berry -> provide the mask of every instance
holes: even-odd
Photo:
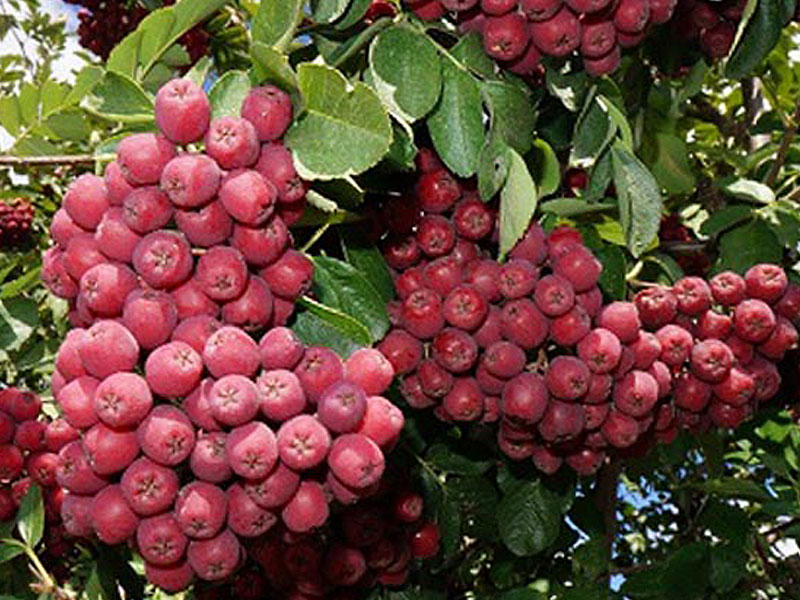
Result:
[[[155,119],[159,128],[169,140],[176,144],[186,144],[201,139],[209,124],[210,116],[210,104],[203,90],[196,84],[186,79],[175,79],[168,82],[159,89],[155,101]]]

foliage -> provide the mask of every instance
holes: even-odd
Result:
[[[423,22],[406,12],[364,21],[369,2],[273,0],[237,4],[190,0],[156,10],[101,63],[86,54],[84,66],[68,81],[52,67],[64,48],[66,31],[33,0],[1,0],[18,18],[0,17],[0,40],[21,37],[33,41],[34,51],[0,56],[0,124],[13,140],[0,159],[0,197],[27,197],[37,207],[32,236],[21,248],[0,251],[0,367],[3,383],[22,382],[46,394],[55,350],[66,329],[68,307],[45,292],[38,280],[41,251],[48,246],[47,227],[69,180],[85,169],[101,172],[123,134],[153,129],[153,94],[160,84],[189,66],[174,63],[175,40],[194,25],[228,10],[249,29],[249,58],[199,61],[185,74],[208,87],[215,116],[234,112],[248,86],[271,81],[293,95],[297,117],[287,137],[300,173],[311,182],[308,211],[294,235],[316,257],[315,289],[292,326],[305,342],[327,345],[345,353],[380,340],[390,324],[384,304],[393,294],[391,277],[375,246],[357,225],[371,215],[380,195],[405,193],[418,147],[432,146],[456,174],[474,179],[483,200],[499,199],[501,255],[513,247],[533,217],[550,227],[574,223],[604,262],[603,290],[608,298],[623,298],[643,282],[672,282],[682,275],[744,270],[759,262],[781,262],[800,282],[800,143],[800,65],[793,59],[798,31],[773,0],[752,0],[729,59],[714,64],[688,50],[675,63],[676,43],[657,32],[610,77],[592,79],[568,61],[549,61],[541,82],[529,82],[501,69],[483,53],[478,36]],[[469,597],[505,600],[580,599],[800,598],[800,458],[796,358],[786,361],[784,394],[738,432],[695,438],[685,435],[645,457],[607,466],[597,481],[538,477],[532,465],[498,460],[494,440],[478,432],[469,437],[420,413],[409,414],[407,433],[397,459],[424,484],[428,510],[442,528],[443,550],[405,590],[375,592],[384,599]],[[41,525],[34,490],[13,535],[15,542],[0,546],[0,592],[22,598],[32,594],[14,582],[29,559],[41,584],[48,571],[34,566]],[[74,566],[71,586],[89,598],[112,598],[131,581],[129,557],[86,547]],[[571,186],[569,174],[586,172],[587,186]]]

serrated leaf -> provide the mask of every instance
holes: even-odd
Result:
[[[282,49],[287,47],[294,36],[294,31],[302,16],[302,12],[305,0],[261,0],[258,10],[254,18],[252,27],[253,35],[253,41],[262,43],[268,46],[274,46]]]
[[[371,4],[371,0],[352,0],[350,5],[342,16],[333,26],[338,30],[345,30],[362,22]]]
[[[41,489],[37,484],[32,484],[19,506],[17,517],[17,526],[21,539],[31,548],[35,548],[41,540],[44,530],[44,506]]]
[[[306,112],[287,132],[285,142],[294,153],[298,173],[305,179],[332,179],[360,173],[375,165],[387,152],[391,144],[392,134],[390,119],[376,94],[363,83],[357,82],[352,85],[335,69],[323,65],[304,63],[298,67],[298,83],[306,105]]]
[[[428,37],[407,27],[399,25],[385,30],[374,39],[369,49],[369,63],[374,87],[378,95],[393,115],[404,121],[412,123],[429,113],[438,101],[442,88],[441,61],[437,51]]]
[[[752,217],[752,208],[744,205],[730,205],[713,212],[705,222],[701,225],[700,232],[704,235],[712,237],[733,226],[748,220]]]
[[[350,316],[368,329],[373,343],[381,340],[388,330],[390,324],[384,300],[376,288],[363,274],[350,264],[330,257],[315,257],[314,288],[317,298],[324,304]]]
[[[708,587],[709,560],[708,549],[705,543],[696,542],[685,545],[671,556],[661,577],[661,583],[664,596],[666,600],[691,600],[705,598],[705,593]],[[686,575],[692,573],[691,577]]]
[[[247,74],[242,71],[233,70],[227,72],[220,77],[209,91],[208,96],[211,107],[211,118],[216,119],[223,117],[236,117],[240,116],[242,104],[251,88],[250,80]]]
[[[469,449],[441,443],[438,443],[431,446],[428,450],[425,456],[425,460],[436,468],[446,473],[461,475],[475,476],[483,474],[490,469],[492,465],[492,460],[469,454]]]
[[[345,358],[359,348],[371,345],[371,338],[369,330],[355,319],[344,313],[307,298],[303,298],[299,302],[306,310],[298,314],[293,325],[292,329],[306,345],[329,347]]]
[[[343,16],[351,0],[316,0],[312,2],[313,10],[313,18],[316,22],[325,24],[330,23]]]
[[[720,269],[730,269],[743,274],[749,267],[762,263],[780,263],[783,252],[780,242],[775,234],[769,226],[761,220],[755,219],[739,227],[729,230],[720,237],[719,248],[719,256],[717,264]]]
[[[696,179],[688,160],[689,153],[687,145],[683,139],[674,134],[659,132],[647,138],[642,151],[643,158],[662,188],[666,190],[669,195],[687,194],[696,188]]]
[[[479,86],[476,80],[467,72],[446,61],[442,63],[443,87],[439,102],[427,120],[428,128],[435,148],[447,167],[459,176],[468,177],[474,174],[477,168],[478,158],[485,141],[483,125],[483,112]]]
[[[745,179],[739,179],[732,182],[720,186],[720,190],[727,195],[737,198],[763,204],[770,204],[776,200],[774,191],[764,184],[756,181]]]
[[[594,251],[595,254],[604,267],[598,282],[604,293],[614,300],[625,300],[627,288],[626,281],[626,263],[625,254],[619,246],[609,246],[607,245]]]
[[[626,244],[633,256],[638,258],[657,238],[663,206],[660,191],[654,177],[639,159],[618,142],[611,148],[612,168],[619,201],[620,221],[625,234]]]
[[[525,482],[503,498],[497,508],[497,515],[500,535],[507,548],[518,556],[531,556],[543,551],[557,539],[559,533],[561,518],[561,506],[550,491],[545,489],[541,482]]]
[[[523,90],[515,84],[497,81],[485,81],[482,86],[482,90],[490,115],[490,124],[493,134],[499,136],[511,147],[524,156],[533,144],[537,114],[529,93]]]
[[[469,69],[485,78],[491,78],[495,76],[495,67],[493,62],[484,51],[481,36],[475,32],[470,32],[459,40],[457,44],[450,49],[450,55],[457,59],[458,61]]]
[[[508,253],[525,233],[530,225],[536,210],[538,199],[537,189],[525,162],[519,154],[512,149],[509,149],[510,162],[508,176],[501,192],[500,213],[500,230],[499,253],[501,259]]]
[[[33,334],[39,323],[38,309],[35,301],[27,298],[17,297],[7,299],[0,303],[0,350],[11,351],[19,349]]]
[[[597,203],[589,203],[581,198],[562,197],[547,201],[541,204],[541,211],[566,218],[584,215],[614,211],[618,209],[617,205],[609,202]]]
[[[127,123],[146,123],[154,121],[154,104],[152,99],[137,82],[124,74],[107,71],[103,77],[93,88],[91,94],[84,99],[82,105],[93,113],[105,119]]]
[[[340,237],[345,258],[347,262],[364,274],[368,281],[373,284],[386,302],[395,298],[395,291],[393,279],[382,253],[379,248],[370,242],[360,229],[353,227],[345,229]]]
[[[298,83],[296,74],[290,65],[287,57],[278,51],[260,42],[256,42],[251,45],[251,54],[253,61],[256,80],[258,84],[265,83],[271,83],[290,93],[298,91]]]
[[[489,202],[501,190],[507,179],[510,161],[509,147],[502,141],[491,135],[480,152],[477,176],[479,195],[484,202]]]
[[[446,485],[447,492],[455,501],[461,516],[461,528],[465,535],[484,541],[493,541],[497,536],[496,510],[498,498],[498,494],[495,488],[486,478],[480,477],[449,478]]]
[[[587,105],[582,112],[575,126],[573,137],[573,143],[572,156],[574,160],[589,159],[595,159],[607,148],[617,131],[617,127],[612,121],[607,111],[603,109],[596,96],[589,96]]]
[[[757,2],[754,12],[746,22],[740,36],[725,65],[725,76],[732,79],[742,79],[751,73],[768,55],[779,41],[781,31],[784,25],[783,16],[783,8],[778,1],[762,0]]]
[[[533,141],[532,147],[525,157],[527,163],[534,179],[537,183],[540,197],[544,197],[553,194],[559,189],[561,181],[560,165],[556,154],[552,147],[544,139],[537,139]]]

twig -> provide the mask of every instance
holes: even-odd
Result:
[[[770,188],[774,187],[778,176],[786,160],[789,149],[797,134],[800,123],[800,102],[798,102],[790,123],[784,132],[778,152],[766,179],[765,184]]]
[[[97,159],[96,155],[86,154],[78,154],[76,155],[67,155],[35,156],[25,157],[6,155],[0,155],[0,166],[19,166],[32,165],[36,166],[55,165],[69,165],[90,164],[94,163]]]
[[[605,556],[609,579],[612,573],[610,568],[613,550],[613,545],[617,529],[616,511],[617,501],[617,489],[621,465],[619,461],[612,460],[603,467],[599,472],[594,495],[596,504],[603,515],[605,535]]]

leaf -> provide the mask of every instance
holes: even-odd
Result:
[[[722,594],[732,591],[743,577],[746,571],[746,554],[742,549],[731,544],[721,544],[711,548],[710,554],[711,564],[710,581],[715,590]]]
[[[225,73],[216,81],[208,93],[208,97],[211,107],[211,118],[216,119],[223,117],[236,117],[240,116],[242,103],[251,89],[251,84],[248,75],[242,71],[233,70]]]
[[[0,564],[2,564],[12,560],[17,557],[25,553],[25,549],[15,540],[7,540],[0,539]],[[0,600],[4,599],[4,596],[0,596]]]
[[[704,543],[696,542],[685,545],[673,554],[668,561],[661,578],[661,584],[665,600],[691,600],[704,598],[708,585],[709,559],[708,548]]]
[[[603,270],[598,283],[605,294],[615,300],[624,300],[626,295],[627,288],[626,281],[626,263],[625,254],[619,246],[610,246],[606,245],[594,251],[594,253],[603,266]]]
[[[767,0],[759,0],[756,5],[754,13],[746,23],[739,39],[725,65],[725,76],[732,79],[742,79],[751,73],[758,65],[762,64],[779,40],[784,23],[783,18],[783,8],[780,2]]]
[[[737,479],[729,477],[727,478],[713,479],[695,484],[692,487],[710,494],[715,494],[724,497],[738,498],[760,502],[768,501],[774,499],[764,489],[754,482],[750,480]]]
[[[105,119],[127,123],[148,123],[154,121],[154,104],[151,98],[138,83],[125,74],[116,73],[112,71],[107,71],[101,80],[94,87],[90,95],[85,98],[82,105],[93,113]]]
[[[3,301],[0,305],[0,350],[11,351],[18,349],[21,345],[31,337],[39,323],[37,304],[34,300],[21,297],[15,297]]]
[[[756,181],[745,179],[740,179],[720,186],[720,190],[727,195],[737,198],[762,204],[770,204],[776,200],[774,191],[764,184]]]
[[[37,484],[32,484],[19,506],[17,517],[17,526],[21,539],[31,548],[35,548],[41,540],[44,530],[44,506],[41,489]]]
[[[385,30],[374,39],[369,50],[369,62],[375,90],[390,112],[401,120],[412,123],[429,113],[436,104],[441,93],[442,84],[441,63],[437,50],[428,37],[407,27],[399,25]]]
[[[251,45],[251,55],[253,60],[256,83],[271,83],[290,93],[297,91],[298,87],[297,76],[292,69],[286,56],[273,48],[269,47],[262,43],[256,42]]]
[[[596,160],[594,165],[591,171],[587,187],[584,191],[583,196],[587,202],[593,203],[605,197],[607,191],[612,179],[612,169],[611,152],[606,149]]]
[[[363,325],[348,315],[307,298],[302,298],[299,304],[308,310],[298,314],[292,329],[305,344],[311,346],[324,346],[332,349],[345,358],[361,347],[367,347],[371,345],[371,338],[369,330]]]
[[[384,301],[388,302],[395,298],[395,290],[392,276],[381,251],[374,244],[370,243],[365,235],[355,227],[351,227],[344,230],[340,237],[346,261],[361,272],[380,294]]]
[[[646,139],[642,152],[642,156],[661,187],[666,190],[669,195],[676,195],[688,193],[694,190],[696,186],[696,179],[688,160],[689,153],[685,140],[672,133],[659,132]]]
[[[436,151],[450,170],[462,177],[468,177],[474,174],[477,168],[478,157],[484,142],[483,113],[479,86],[475,79],[468,73],[447,62],[442,62],[443,86],[442,94],[438,104],[427,119],[428,128]]]
[[[498,494],[494,486],[484,477],[469,477],[448,479],[446,486],[446,491],[455,501],[461,516],[461,529],[465,535],[484,541],[493,541],[497,536],[496,510],[498,499]]]
[[[442,555],[446,560],[454,556],[459,549],[462,536],[461,533],[461,515],[458,504],[449,495],[445,494],[438,508],[436,521],[440,529],[441,535]]]
[[[436,443],[429,448],[425,456],[425,460],[440,471],[451,474],[473,476],[481,475],[490,469],[493,462],[487,458],[477,457],[466,448],[442,443]]]
[[[619,201],[620,219],[625,235],[627,247],[637,259],[651,244],[657,238],[663,206],[660,191],[654,177],[635,155],[618,143],[611,148],[613,174]]]
[[[285,142],[293,151],[298,172],[304,179],[332,179],[360,173],[375,165],[388,152],[392,137],[391,123],[377,95],[361,81],[350,85],[343,75],[331,67],[303,62],[298,68],[299,87],[306,104],[306,112],[287,132]]]
[[[490,114],[490,123],[493,134],[500,136],[508,145],[524,156],[533,145],[535,125],[537,117],[536,110],[531,100],[530,93],[522,90],[519,86],[509,83],[497,81],[485,81],[482,86],[483,95]]]
[[[359,271],[347,263],[333,258],[323,257],[315,257],[314,288],[317,298],[324,304],[350,316],[369,330],[372,342],[376,342],[383,338],[390,326],[388,315],[384,300],[373,284]]]
[[[330,23],[341,17],[345,12],[351,0],[317,0],[311,4],[314,8],[312,17],[316,22],[326,24]]]
[[[583,104],[589,82],[589,78],[585,71],[581,70],[568,73],[563,73],[556,69],[547,69],[545,82],[549,93],[559,99],[564,106],[568,110],[576,113]]]
[[[574,198],[564,197],[547,201],[541,204],[541,211],[563,217],[573,217],[583,215],[613,211],[617,210],[617,205],[606,202],[600,203],[589,203],[581,198]]]
[[[508,175],[510,159],[510,148],[502,141],[491,135],[480,152],[477,176],[479,195],[484,202],[490,201],[502,188],[506,181]]]
[[[185,74],[183,78],[193,82],[199,87],[203,87],[209,72],[213,65],[211,60],[208,56],[204,56],[192,66],[192,68]]]
[[[576,123],[573,138],[572,156],[574,160],[587,159],[595,159],[601,154],[611,141],[618,130],[611,120],[607,111],[603,109],[596,96],[589,96],[588,103]]]
[[[450,54],[468,68],[474,72],[486,78],[491,78],[495,76],[495,66],[493,62],[484,51],[481,36],[475,32],[470,32],[459,40],[457,44],[450,49]]]
[[[371,4],[371,0],[352,0],[351,4],[342,16],[334,25],[336,29],[342,31],[360,23],[368,11]]]
[[[253,20],[252,29],[253,41],[259,43],[280,48],[286,48],[293,38],[295,29],[301,18],[305,0],[261,0],[258,10]]]
[[[177,42],[182,35],[220,9],[226,4],[226,0],[183,0],[175,5],[152,12],[138,25],[135,31],[127,35],[123,40],[111,53],[107,62],[107,70],[141,81],[170,47]],[[274,0],[285,4],[288,0]]]
[[[713,534],[719,538],[733,542],[740,546],[744,545],[749,534],[750,523],[748,515],[740,508],[729,504],[723,501],[710,498],[707,502],[705,507],[698,520],[701,525],[708,528]]]
[[[743,205],[730,205],[713,212],[705,222],[701,225],[700,232],[704,235],[712,237],[717,235],[727,229],[748,220],[752,217],[752,207]]]
[[[532,148],[525,157],[527,163],[534,179],[537,183],[539,192],[539,196],[544,197],[555,193],[559,188],[561,180],[560,166],[557,155],[551,146],[544,139],[537,139],[533,141]]]
[[[661,580],[663,576],[664,568],[661,564],[654,567],[646,569],[626,575],[625,581],[620,589],[626,596],[636,600],[657,598],[661,598]]]
[[[524,483],[502,499],[497,508],[497,515],[500,536],[508,549],[518,556],[532,556],[542,551],[555,541],[559,534],[561,517],[561,508],[559,502],[539,481]]]
[[[756,219],[725,233],[720,237],[719,248],[719,255],[717,266],[721,269],[730,269],[743,274],[748,268],[760,263],[780,263],[782,256],[782,249],[779,241],[775,234],[769,226],[761,220]]]
[[[500,210],[500,230],[499,255],[501,259],[507,254],[522,237],[530,225],[536,210],[538,199],[536,186],[522,157],[512,149],[509,150],[510,161],[507,179],[501,193]]]

